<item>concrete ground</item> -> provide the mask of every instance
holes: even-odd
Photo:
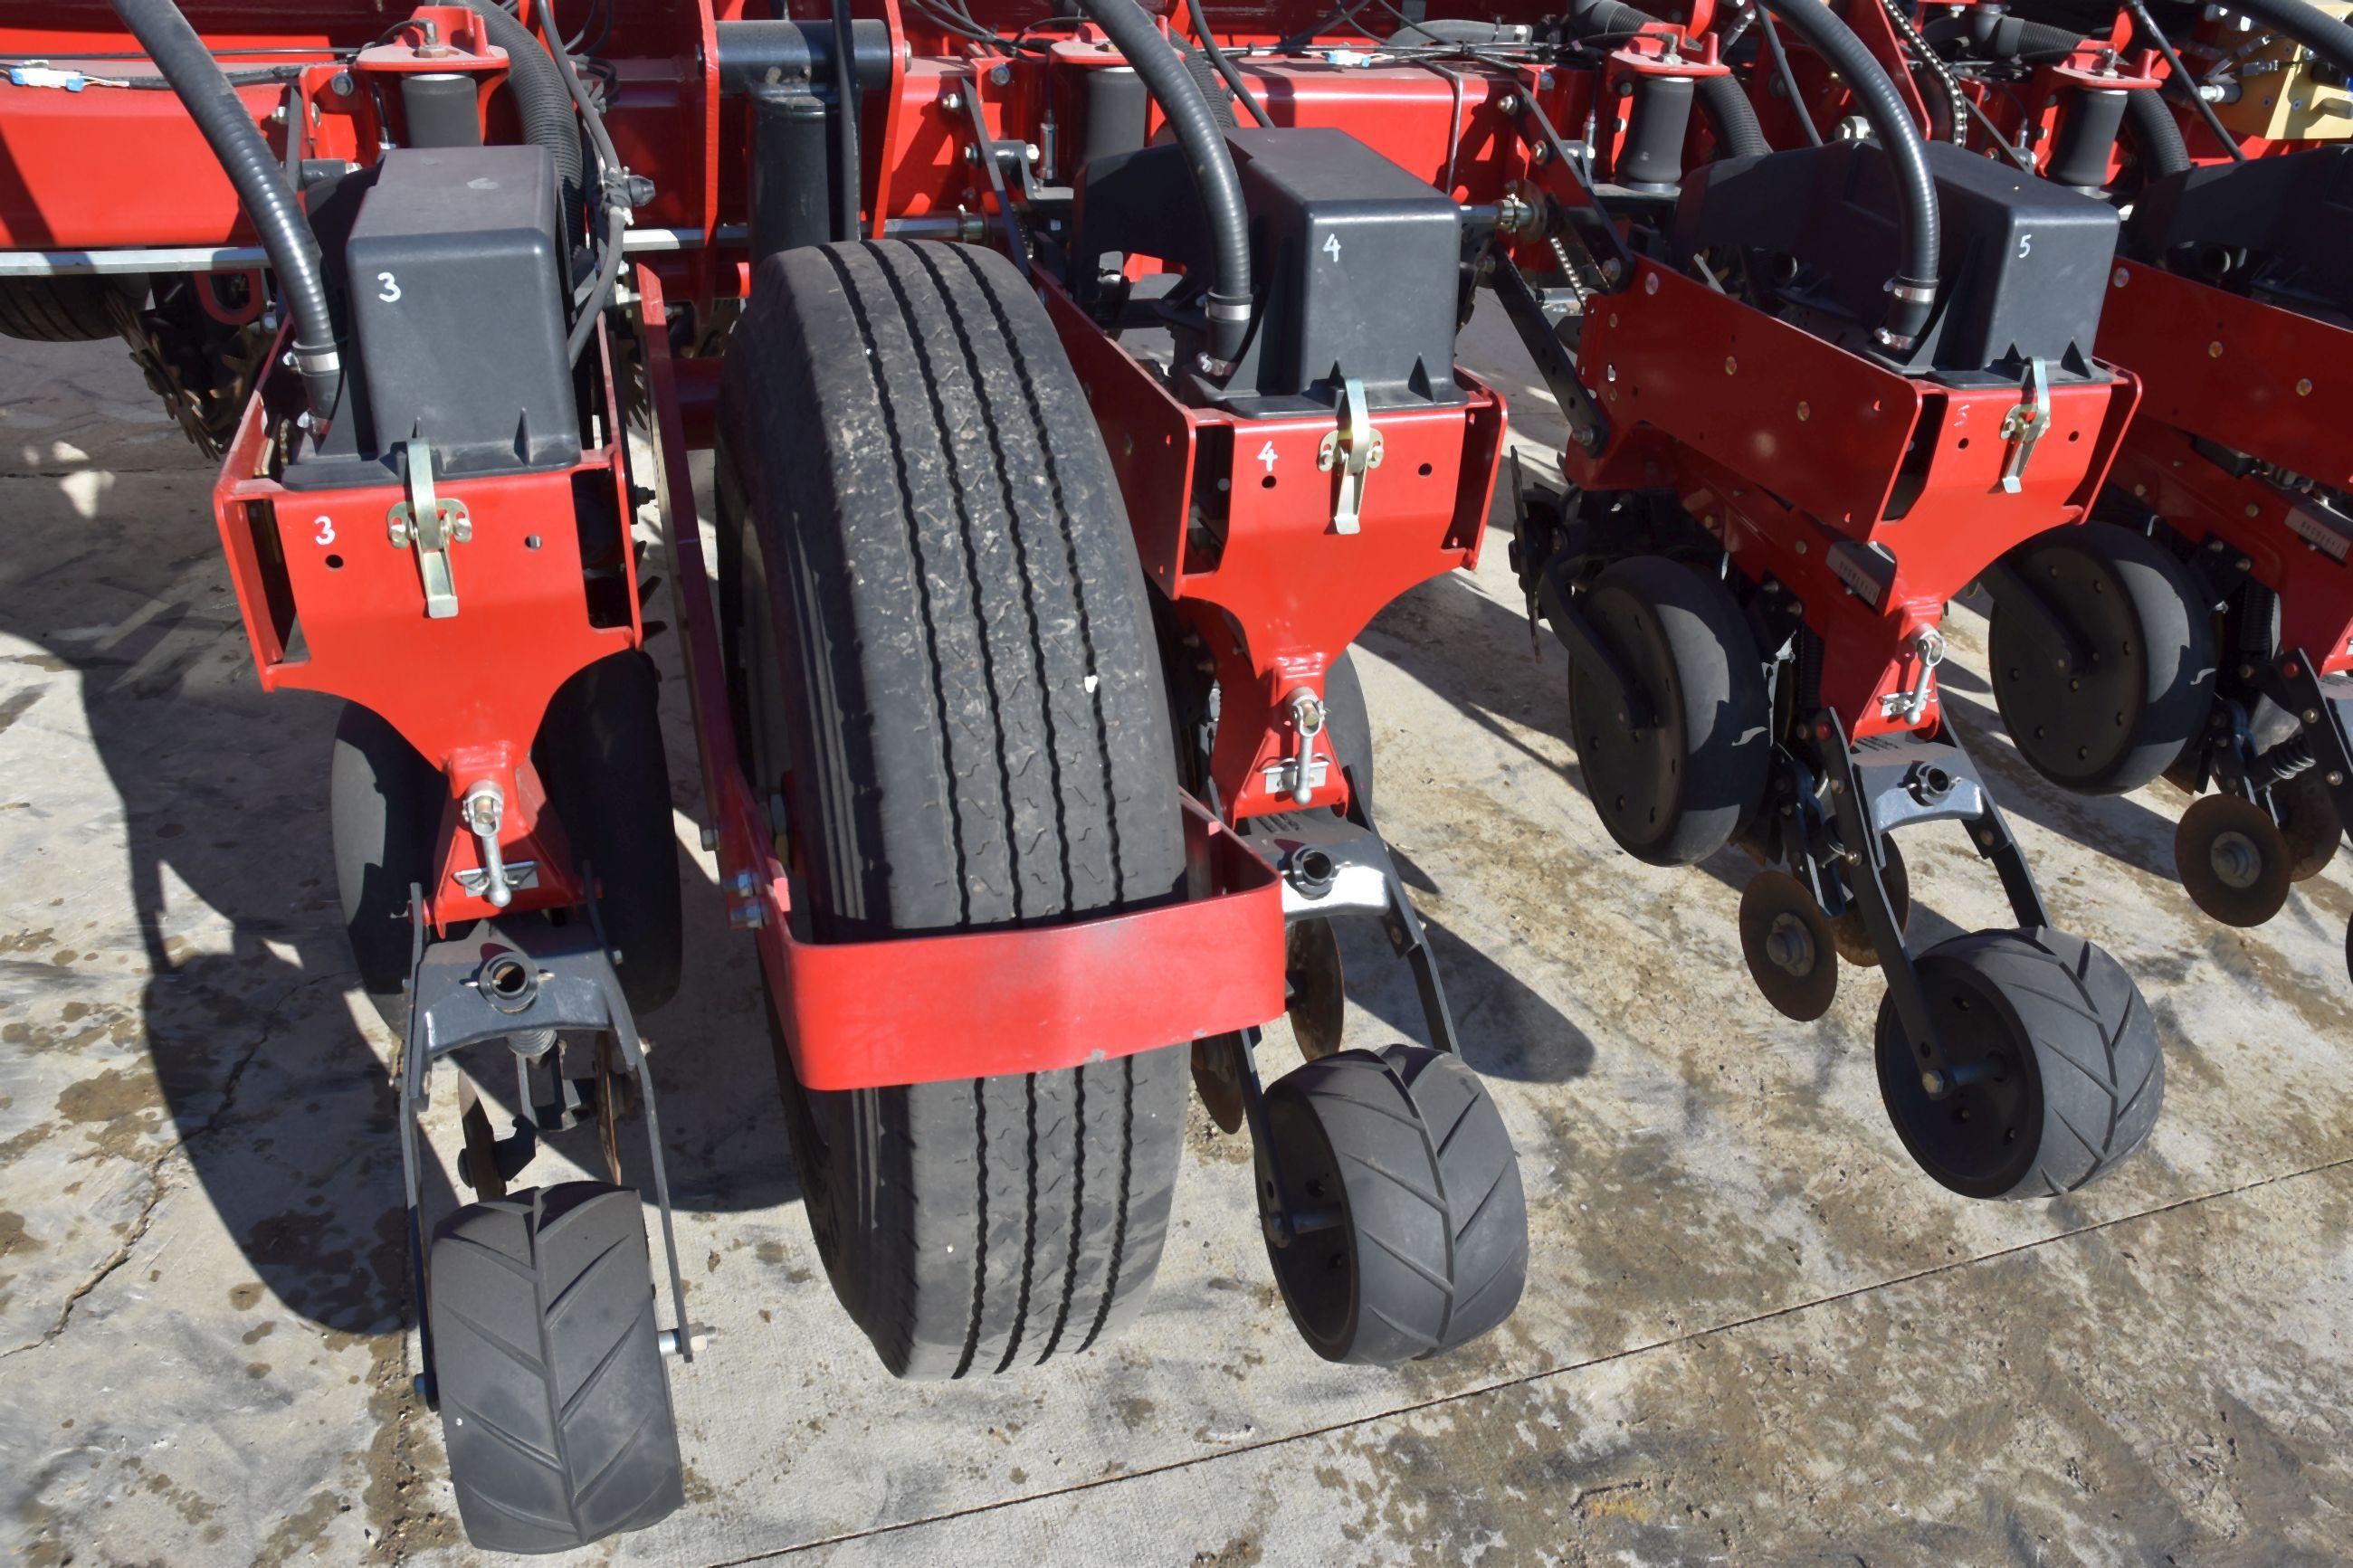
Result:
[[[668,1522],[586,1554],[609,1563],[1050,1563],[2028,1562],[2266,1563],[2345,1558],[2353,1510],[2353,1094],[2343,1068],[2353,1028],[2341,944],[2353,891],[2348,857],[2256,933],[2204,923],[2170,878],[2173,797],[2073,801],[2035,785],[1991,729],[1978,621],[1961,616],[1947,690],[2006,797],[2061,921],[2108,945],[2140,980],[2169,1047],[2168,1104],[2152,1141],[2114,1180],[2063,1203],[1989,1205],[1957,1201],[1913,1170],[1881,1113],[1870,1052],[1877,981],[1852,970],[1827,1019],[1790,1026],[1752,994],[1734,935],[1743,860],[1656,871],[1615,854],[1579,792],[1556,648],[1533,658],[1500,538],[1480,569],[1412,592],[1362,639],[1386,815],[1443,956],[1472,1062],[1489,1076],[1523,1158],[1534,1247],[1526,1300],[1505,1329],[1460,1354],[1391,1373],[1328,1367],[1301,1347],[1269,1282],[1243,1148],[1195,1116],[1167,1256],[1147,1312],[1122,1341],[1048,1370],[957,1386],[893,1384],[835,1304],[810,1246],[773,1091],[751,945],[723,929],[707,860],[693,860],[688,994],[649,1021],[695,1318],[717,1330],[705,1358],[674,1369],[690,1502]],[[9,343],[0,360],[0,1543],[26,1564],[464,1562],[435,1419],[414,1405],[387,1037],[356,993],[335,914],[322,805],[332,703],[259,695],[207,515],[210,478],[111,345],[52,351]],[[1906,845],[1930,935],[2001,920],[1990,876],[1951,832]],[[1418,1027],[1403,973],[1354,942],[1352,1038],[1375,1043]],[[1532,460],[1558,435],[1524,363],[1484,315],[1467,352],[1511,393]],[[684,843],[700,801],[672,681],[672,766]]]

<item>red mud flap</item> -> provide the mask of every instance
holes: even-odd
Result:
[[[762,956],[797,1077],[810,1089],[840,1089],[1063,1069],[1265,1023],[1285,1006],[1284,921],[1275,869],[1187,796],[1184,797],[1187,851],[1197,893],[1171,905],[1063,925],[839,943],[795,941],[784,922],[783,882],[772,884],[761,935]]]
[[[719,640],[688,464],[681,368],[669,353],[660,279],[640,266],[641,342],[654,411],[672,567],[670,578],[722,880],[733,924],[755,926],[769,990],[801,1083],[813,1089],[837,1090],[1069,1068],[1265,1023],[1285,1010],[1284,919],[1277,871],[1188,796],[1180,796],[1187,846],[1187,895],[1173,904],[1057,925],[832,943],[802,942],[789,930],[789,884],[774,851],[771,828],[740,766],[733,742]]]

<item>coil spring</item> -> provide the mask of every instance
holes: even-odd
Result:
[[[2257,758],[2249,771],[2251,779],[2260,789],[2284,782],[2310,769],[2316,762],[2309,737],[2299,733],[2269,748]]]

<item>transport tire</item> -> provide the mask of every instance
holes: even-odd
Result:
[[[1324,1223],[1281,1247],[1269,1236],[1269,1256],[1295,1326],[1319,1355],[1333,1362],[1382,1366],[1436,1355],[1485,1333],[1509,1316],[1522,1293],[1528,1253],[1525,1198],[1511,1138],[1483,1083],[1456,1055],[1398,1043],[1377,1051],[1352,1049],[1310,1062],[1279,1079],[1267,1092],[1268,1131],[1291,1186],[1305,1204],[1328,1205]],[[1261,1206],[1270,1195],[1261,1176]]]
[[[622,955],[617,973],[633,1013],[641,1016],[670,1001],[678,989],[683,959],[679,858],[667,763],[659,715],[659,677],[651,658],[639,649],[607,656],[575,673],[552,699],[533,755],[575,861],[586,861],[602,888],[597,911],[608,943]]]
[[[119,297],[135,309],[145,291],[145,278],[112,279],[91,276],[22,277],[0,279],[0,335],[28,342],[58,343],[103,340],[118,336],[118,327],[109,303]]]
[[[337,725],[330,769],[330,826],[341,910],[364,989],[389,1028],[405,1039],[410,1009],[405,985],[410,978],[413,938],[409,910],[411,887],[428,885],[438,874],[433,851],[448,792],[441,773],[384,719],[361,704],[346,702]]]
[[[868,243],[797,249],[764,263],[726,359],[720,415],[720,517],[744,574],[742,652],[759,788],[785,794],[808,935],[819,942],[1045,923],[1164,902],[1182,894],[1185,861],[1175,757],[1143,574],[1095,423],[1041,307],[1004,257],[962,245]],[[895,1374],[936,1379],[999,1371],[1087,1348],[1138,1309],[1161,1252],[1186,1113],[1186,1050],[1174,1047],[1057,1072],[839,1092],[806,1091],[778,1058],[812,1230],[838,1295]]]
[[[1906,1149],[1926,1173],[1953,1191],[1977,1198],[2044,1198],[2075,1191],[2112,1171],[2147,1141],[2163,1099],[2163,1059],[2155,1024],[2135,984],[2110,954],[2086,940],[2048,929],[1983,931],[1942,942],[1915,961],[1950,1067],[1958,1074],[1982,1069],[1985,1075],[1933,1100],[1890,995],[1882,1005],[1876,1033],[1876,1059],[1883,1103]]]
[[[2010,563],[2096,657],[2093,667],[2061,680],[2048,666],[2048,655],[1996,601],[1988,639],[1997,705],[2012,742],[2037,773],[2067,789],[2084,794],[2124,794],[2158,778],[2203,731],[2212,703],[2216,658],[2211,618],[2191,572],[2158,542],[2112,523],[2095,521],[2052,530],[2011,552]]]
[[[1723,584],[1664,557],[1640,556],[1615,563],[1581,595],[1581,606],[1655,706],[1659,723],[1645,731],[1631,729],[1591,671],[1573,666],[1568,678],[1574,738],[1588,795],[1612,839],[1635,858],[1654,865],[1689,865],[1704,859],[1732,840],[1765,794],[1772,742],[1762,661],[1736,602]]]
[[[428,1277],[435,1376],[451,1478],[466,1534],[477,1548],[527,1554],[565,1551],[653,1524],[681,1506],[682,1466],[673,1408],[659,1348],[642,1204],[634,1191],[600,1183],[571,1182],[463,1206],[435,1228]]]

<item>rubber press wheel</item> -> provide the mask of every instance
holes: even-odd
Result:
[[[1772,744],[1762,662],[1738,605],[1722,584],[1661,556],[1623,560],[1605,569],[1579,601],[1599,637],[1617,651],[1653,709],[1656,723],[1637,729],[1592,669],[1573,665],[1568,677],[1572,724],[1587,788],[1608,832],[1628,853],[1654,865],[1696,864],[1728,843],[1764,795]]]
[[[2047,929],[1985,931],[1947,940],[1921,955],[1915,965],[1945,1053],[1946,1093],[1936,1095],[1890,994],[1882,1005],[1876,1030],[1876,1060],[1883,1104],[1907,1151],[1929,1175],[1954,1191],[1978,1198],[2042,1198],[2077,1190],[2112,1171],[2148,1137],[2163,1098],[2163,1063],[2156,1027],[2135,984],[2110,955],[2088,941]]]
[[[1270,1141],[1308,1222],[1286,1246],[1268,1237],[1270,1259],[1294,1323],[1313,1349],[1328,1361],[1390,1365],[1440,1353],[1484,1333],[1508,1317],[1523,1291],[1528,1249],[1524,1192],[1510,1136],[1482,1082],[1457,1056],[1399,1043],[1377,1051],[1351,1049],[1308,1063],[1276,1081],[1266,1095]]]
[[[2215,654],[2207,601],[2189,571],[2159,542],[2115,524],[2096,521],[2056,529],[2018,547],[2010,563],[2090,653],[2089,666],[2063,673],[2024,629],[2024,617],[1996,602],[1989,644],[1996,699],[2009,734],[2026,761],[2046,778],[2078,793],[2120,795],[2160,777],[2205,724],[2212,701]]]
[[[720,523],[741,571],[738,649],[759,788],[785,795],[808,935],[819,941],[1035,925],[1162,903],[1181,892],[1185,868],[1174,752],[1142,574],[1096,425],[1040,304],[1003,256],[955,244],[867,243],[796,249],[765,262],[726,356],[719,417]],[[895,1374],[936,1379],[995,1372],[1086,1348],[1136,1310],[1160,1255],[1186,1111],[1186,1051],[1174,1047],[1060,1071],[829,1093],[805,1089],[779,1053],[796,1157],[816,1239],[838,1295]]]
[[[683,1470],[670,1394],[659,1349],[642,1205],[636,1192],[601,1183],[574,1182],[463,1206],[436,1227],[428,1273],[432,1355],[450,1476],[466,1534],[477,1548],[538,1554],[575,1549],[617,1532],[646,1528],[677,1510],[683,1499]]]

